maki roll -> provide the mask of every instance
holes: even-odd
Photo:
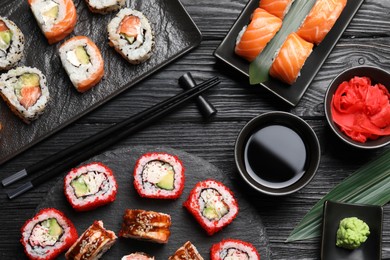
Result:
[[[30,7],[35,18],[41,30],[44,34],[47,39],[49,44],[52,44],[58,42],[63,39],[70,34],[73,30],[76,24],[77,20],[77,16],[76,9],[72,0],[28,0]]]
[[[150,256],[145,253],[141,252],[135,252],[137,253],[133,253],[122,257],[121,260],[154,260],[155,258]]]
[[[22,59],[23,55],[25,41],[24,36],[20,29],[16,25],[15,23],[5,18],[0,16],[0,70],[7,70],[13,67]]]
[[[260,256],[255,247],[251,244],[240,240],[232,239],[227,239],[213,245],[211,249],[211,260],[224,260],[237,259],[256,260],[260,260]]]
[[[87,211],[112,202],[116,199],[117,189],[117,184],[114,176],[112,172],[108,167],[101,163],[94,162],[71,170],[64,179],[64,189],[66,198],[73,208],[78,211]]]
[[[29,123],[33,120],[37,119],[39,115],[43,113],[50,96],[48,88],[46,84],[46,78],[41,71],[35,68],[27,67],[18,67],[7,72],[0,76],[0,94],[14,113],[21,118],[24,122]]]
[[[125,0],[85,0],[87,5],[91,12],[103,14],[106,14],[110,12],[117,11],[122,8],[125,4]]]
[[[140,196],[148,198],[169,199],[176,199],[183,193],[185,178],[184,173],[185,169],[178,157],[165,153],[148,153],[143,155],[137,160],[133,174],[134,178],[134,186]]]
[[[150,58],[154,44],[154,41],[151,27],[148,20],[141,12],[128,8],[124,8],[111,20],[107,27],[108,31],[109,45],[114,48],[119,53],[129,62],[132,64],[138,64],[145,61]]]
[[[126,209],[125,213],[123,217],[122,227],[119,233],[120,237],[137,239],[138,240],[143,240],[158,243],[167,243],[170,236],[171,217],[167,214],[152,211],[138,210]]]
[[[188,241],[176,251],[175,254],[169,257],[168,260],[180,260],[184,259],[197,260],[203,260],[203,258],[199,253],[196,247],[189,241]]]
[[[31,219],[27,220],[21,230],[22,234],[21,243],[23,244],[25,253],[30,259],[37,260],[47,260],[54,259],[61,253],[67,249],[77,240],[78,234],[73,224],[63,213],[56,209],[52,208],[48,208],[40,211]]]
[[[212,235],[231,223],[238,214],[238,204],[231,191],[221,183],[214,180],[206,180],[196,184],[196,185],[192,190],[188,198],[183,205],[195,218],[203,228],[204,228],[208,235]]]
[[[77,240],[69,249],[64,256],[68,260],[92,260],[99,259],[115,242],[117,238],[114,232],[109,230],[105,229],[102,221],[95,221]]]
[[[85,92],[97,84],[101,80],[104,75],[104,62],[99,48],[86,36],[75,36],[62,44],[59,49],[59,52],[62,64],[76,90],[80,92]]]

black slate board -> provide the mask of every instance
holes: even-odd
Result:
[[[65,39],[77,35],[84,35],[90,37],[101,50],[105,65],[105,75],[102,81],[91,90],[83,94],[78,93],[74,88],[61,64],[58,54],[58,48],[63,41],[50,46],[39,28],[26,1],[2,0],[0,6],[0,16],[7,17],[15,22],[23,32],[26,38],[25,55],[19,65],[38,67],[47,76],[49,89],[51,97],[44,114],[38,119],[29,125],[25,124],[13,114],[3,101],[0,101],[0,121],[3,126],[2,140],[0,144],[0,165],[8,160],[91,111],[122,92],[195,47],[200,43],[202,37],[200,32],[182,5],[179,0],[158,0],[126,1],[126,6],[143,12],[150,21],[155,37],[155,46],[152,57],[144,63],[135,66],[128,63],[112,48],[108,46],[106,26],[116,13],[106,15],[92,14],[88,9],[84,0],[74,0],[78,16],[78,21],[72,34]]]
[[[115,175],[118,185],[117,199],[112,203],[89,212],[77,212],[73,210],[66,200],[63,191],[63,183],[62,179],[52,188],[44,201],[38,206],[37,210],[49,207],[54,207],[62,211],[72,220],[80,234],[91,225],[94,220],[104,220],[104,226],[117,234],[120,229],[124,210],[127,208],[151,210],[167,213],[171,215],[172,219],[171,236],[168,244],[162,245],[138,241],[131,239],[119,238],[114,246],[101,259],[120,259],[123,255],[138,251],[143,251],[160,259],[166,259],[172,254],[183,244],[189,240],[194,244],[205,259],[209,259],[209,250],[212,244],[226,238],[242,239],[251,243],[258,249],[262,260],[271,259],[271,252],[266,232],[256,208],[252,205],[239,193],[235,189],[229,178],[220,170],[206,161],[183,151],[168,148],[144,147],[121,148],[97,156],[88,161],[97,161],[102,162],[112,169]],[[186,179],[184,192],[178,200],[164,200],[142,199],[134,189],[132,173],[136,160],[143,154],[152,151],[161,151],[176,155],[180,158],[186,169]],[[234,191],[240,208],[237,218],[226,228],[210,237],[205,232],[195,220],[182,206],[195,184],[210,177],[222,182]]]

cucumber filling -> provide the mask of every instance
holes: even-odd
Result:
[[[229,212],[229,206],[225,203],[222,195],[215,189],[211,188],[206,188],[208,189],[203,189],[200,194],[199,201],[201,211],[203,216],[209,220],[212,221],[219,220]]]
[[[61,226],[55,218],[49,218],[35,225],[31,232],[31,236],[29,238],[29,242],[33,247],[37,246],[44,247],[49,246],[53,246],[60,238],[64,232],[63,228]]]
[[[149,162],[144,166],[142,173],[142,180],[144,184],[151,184],[158,187],[158,188],[166,190],[173,190],[174,188],[174,183],[175,179],[174,176],[175,172],[174,171],[173,166],[166,162],[158,160],[154,160]]]

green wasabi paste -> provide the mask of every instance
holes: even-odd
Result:
[[[352,250],[357,248],[361,246],[367,239],[370,233],[369,226],[363,221],[355,217],[348,217],[350,218],[345,218],[340,221],[339,229],[337,231],[337,237],[336,246]]]

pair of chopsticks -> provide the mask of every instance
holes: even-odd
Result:
[[[10,200],[43,183],[73,166],[84,161],[113,144],[138,131],[167,114],[186,102],[220,83],[219,77],[213,77],[190,89],[176,95],[162,102],[155,105],[148,109],[98,133],[57,153],[2,180],[3,186],[8,186],[21,179],[34,174],[43,169],[47,169],[45,172],[11,191],[7,193]]]

